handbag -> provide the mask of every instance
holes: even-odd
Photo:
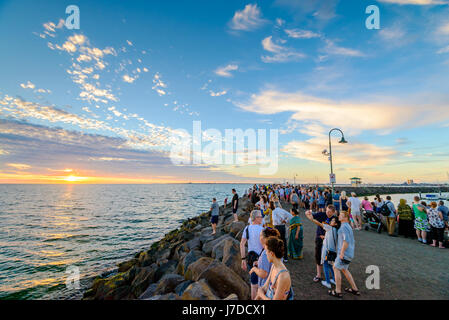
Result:
[[[334,262],[337,256],[337,251],[327,250],[326,259],[329,262]],[[336,237],[334,236],[335,249],[337,246]],[[332,230],[333,233],[334,229],[334,227]]]
[[[256,262],[259,258],[259,254],[254,251],[249,251],[246,260],[247,260],[247,264],[251,267],[253,267],[254,262]],[[249,242],[249,225],[246,229],[246,237]]]

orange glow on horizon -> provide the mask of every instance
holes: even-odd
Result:
[[[235,183],[235,181],[196,180],[195,179],[187,180],[171,176],[145,177],[140,178],[132,177],[97,176],[85,176],[87,175],[79,176],[73,174],[66,176],[61,176],[33,174],[19,174],[1,173],[0,171],[0,184],[77,184],[159,184],[182,183]]]

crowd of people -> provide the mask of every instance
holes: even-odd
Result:
[[[282,300],[293,299],[294,294],[290,274],[285,264],[290,259],[299,260],[303,259],[303,247],[304,231],[299,212],[300,208],[305,210],[305,217],[317,225],[315,236],[315,252],[316,274],[313,281],[329,289],[328,294],[339,299],[343,296],[342,283],[342,274],[346,278],[350,286],[344,289],[347,294],[361,295],[349,270],[349,266],[354,257],[355,242],[353,230],[362,230],[364,223],[371,216],[376,218],[385,225],[390,236],[396,236],[396,222],[398,226],[398,234],[407,237],[415,237],[423,244],[429,243],[434,247],[444,248],[444,231],[448,226],[448,209],[443,202],[432,202],[428,205],[418,197],[414,197],[414,202],[410,207],[405,199],[400,199],[397,209],[389,195],[383,199],[379,194],[370,202],[367,196],[361,201],[353,191],[348,198],[345,191],[336,191],[333,195],[329,188],[273,184],[275,185],[255,185],[247,190],[245,194],[253,204],[253,209],[248,220],[248,225],[243,229],[240,245],[242,261],[241,266],[243,270],[249,272],[251,285],[251,298],[257,300]],[[232,189],[233,197],[230,203],[235,221],[239,221],[237,213],[239,197],[235,189]],[[218,205],[214,197],[211,209],[212,214],[211,221],[214,235],[218,219]],[[289,211],[282,208],[281,201],[292,204]]]

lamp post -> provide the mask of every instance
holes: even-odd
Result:
[[[332,177],[333,175],[333,169],[332,154],[331,137],[331,133],[334,131],[338,131],[340,132],[342,137],[339,143],[346,144],[347,142],[344,137],[344,133],[340,129],[336,128],[334,128],[329,131],[329,153],[325,152],[327,151],[323,151],[324,156],[325,155],[328,155],[329,157],[331,173]],[[332,190],[332,198],[334,194],[334,183],[333,178],[331,182]]]

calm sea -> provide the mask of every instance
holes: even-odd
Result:
[[[0,299],[66,299],[81,298],[83,290],[95,276],[115,267],[117,263],[130,258],[139,250],[148,249],[153,242],[162,238],[164,234],[179,226],[184,219],[195,216],[209,209],[212,197],[216,197],[221,206],[225,197],[232,198],[231,189],[236,188],[240,196],[249,185],[235,184],[167,184],[165,185],[0,185]],[[79,267],[82,290],[68,289],[65,285],[68,267]]]

